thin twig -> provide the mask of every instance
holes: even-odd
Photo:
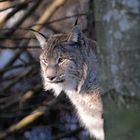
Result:
[[[30,67],[40,64],[38,62],[34,63],[36,62],[32,62],[28,63],[20,64],[8,67],[4,69],[1,69],[0,71],[0,75],[1,75],[6,72],[9,71],[20,68],[26,67]]]
[[[21,2],[17,2],[8,7],[1,9],[0,8],[0,12],[13,8],[21,7],[19,8],[27,6],[31,1],[32,3],[32,0],[28,0]]]
[[[38,119],[46,113],[47,114],[49,114],[50,110],[51,110],[56,107],[58,103],[63,99],[64,95],[64,93],[62,93],[59,97],[54,99],[49,102],[48,102],[46,106],[42,106],[35,110],[29,115],[22,119],[21,121],[16,124],[11,126],[6,130],[5,131],[0,133],[0,139],[4,139],[8,134],[15,133],[20,130],[26,127]]]
[[[25,14],[19,19],[18,20],[13,26],[12,29],[5,33],[5,36],[13,34],[17,28],[21,25],[22,25],[26,18],[28,18],[39,5],[42,1],[43,0],[37,0],[37,1],[33,3],[31,7],[25,12],[27,13],[23,13]],[[2,26],[6,23],[5,22],[4,20],[1,24],[0,22],[0,27],[4,27]]]
[[[59,7],[63,5],[66,1],[67,0],[54,0],[52,3],[43,14],[40,18],[36,24],[37,25],[33,27],[34,30],[38,31],[42,28],[42,24],[43,26],[50,18]]]
[[[3,92],[6,92],[18,82],[24,78],[24,77],[30,75],[28,74],[32,73],[32,71],[34,68],[35,67],[30,67],[32,68],[29,68],[15,78],[12,82],[12,83],[7,84],[3,89]]]

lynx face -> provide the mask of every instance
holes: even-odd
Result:
[[[83,74],[83,68],[84,60],[82,56],[81,55],[81,47],[79,43],[77,42],[78,40],[78,34],[74,36],[61,34],[59,34],[57,35],[51,36],[47,41],[40,36],[37,35],[37,37],[42,47],[42,52],[40,56],[41,71],[44,83],[44,86],[45,90],[52,89],[54,89],[56,94],[58,94],[63,90],[77,90],[78,86],[79,83]]]
[[[60,42],[60,44],[55,44],[54,49],[51,49],[51,50],[47,48],[44,49],[40,57],[41,68],[42,70],[42,74],[45,84],[45,88],[47,84],[48,85],[47,87],[52,85],[53,86],[59,85],[63,89],[74,89],[77,87],[78,83],[81,78],[82,70],[82,65],[83,61],[81,56],[80,55],[80,49],[78,45],[73,42]]]

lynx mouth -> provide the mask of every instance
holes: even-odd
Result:
[[[51,83],[63,83],[64,81],[65,80],[62,80],[58,81],[51,81]]]
[[[62,80],[56,80],[48,81],[48,82],[57,84],[58,83],[63,83],[64,82],[63,78]]]
[[[47,81],[50,83],[55,83],[55,84],[59,83],[63,83],[65,81],[64,78],[65,80],[64,75],[59,75],[61,76],[57,76],[53,78],[49,78],[49,80],[47,77]]]

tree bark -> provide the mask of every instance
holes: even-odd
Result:
[[[140,25],[140,16],[139,18],[140,12],[140,0],[131,0],[127,1],[115,0],[111,1],[105,0],[104,1],[100,0],[94,0],[95,4],[96,14],[95,12],[96,18],[97,40],[99,46],[98,49],[100,65],[101,84],[104,90],[107,91],[111,89],[116,89],[114,90],[122,94],[126,94],[131,96],[135,96],[140,99],[140,64]]]

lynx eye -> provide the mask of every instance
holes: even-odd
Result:
[[[42,61],[41,59],[42,63],[44,63],[46,66],[48,63],[46,59],[42,59]]]
[[[65,59],[66,58],[59,58],[58,61],[58,63],[62,63]]]

